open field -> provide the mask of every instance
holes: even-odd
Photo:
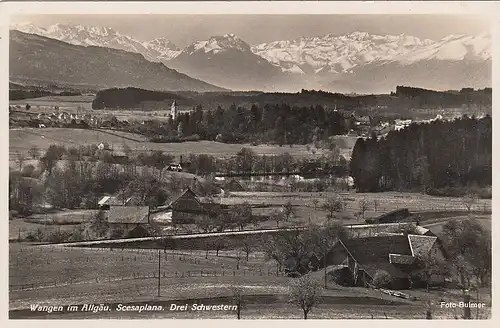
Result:
[[[84,114],[88,113],[94,116],[99,116],[101,117],[110,115],[114,116],[119,120],[130,120],[128,119],[143,120],[154,119],[167,121],[170,114],[170,104],[166,104],[164,110],[126,110],[122,109],[118,110],[107,109],[101,110],[92,110],[92,102],[95,97],[82,95],[83,96],[49,96],[37,98],[18,100],[13,100],[9,101],[9,105],[14,106],[19,106],[24,110],[25,105],[28,103],[31,107],[29,111],[35,114],[42,113],[50,113],[54,112],[55,105],[59,107],[59,111],[65,111],[69,113],[75,113],[79,112]],[[178,111],[182,112],[191,111],[192,107],[185,107],[181,106]]]
[[[184,304],[232,304],[230,286],[238,286],[243,289],[244,305],[241,318],[301,318],[301,310],[287,303],[287,285],[290,278],[275,275],[272,271],[260,273],[259,266],[266,265],[260,253],[253,253],[248,263],[242,262],[239,270],[234,267],[235,261],[228,252],[222,252],[218,258],[212,252],[206,261],[203,252],[190,251],[174,254],[161,252],[161,297],[157,296],[157,262],[157,253],[153,251],[79,249],[58,248],[10,244],[10,285],[21,284],[22,278],[26,287],[11,286],[9,297],[10,318],[52,319],[103,318],[235,318],[235,312],[175,312],[169,311],[136,313],[125,313],[116,311],[94,314],[90,312],[66,313],[33,313],[27,309],[34,303],[41,305],[74,305],[90,303],[96,304],[105,303],[116,308],[117,304],[139,304],[162,305],[168,309],[171,303]],[[436,300],[456,301],[461,299],[456,291],[433,291],[429,294],[419,290],[404,291],[418,298],[413,301],[393,297],[372,289],[343,287],[329,283],[318,308],[314,308],[309,318],[338,318],[377,319],[392,318],[407,319],[412,318],[425,319],[425,303],[428,298],[434,300],[435,307],[434,318],[452,318],[458,313],[438,308]],[[46,277],[60,277],[59,281],[46,285]],[[323,278],[323,273],[319,271],[310,274],[320,282]],[[491,298],[481,294],[481,302],[491,302]],[[487,309],[481,311],[481,318],[490,317]],[[126,279],[124,274],[137,275],[137,279]],[[223,277],[221,271],[227,272]]]
[[[54,106],[59,106],[59,110],[62,110],[70,112],[75,112],[79,109],[92,110],[92,102],[95,96],[45,96],[47,97],[34,98],[32,99],[14,100],[9,101],[9,105],[14,106],[18,105],[24,108],[25,104],[30,104],[31,108],[30,111],[36,113],[49,113],[54,111]]]
[[[228,144],[211,141],[186,142],[180,143],[155,143],[149,142],[142,136],[128,133],[112,131],[102,131],[82,129],[58,128],[45,128],[41,129],[31,128],[23,128],[21,129],[11,129],[9,135],[9,150],[11,154],[17,151],[25,153],[33,146],[36,146],[43,150],[47,149],[51,144],[58,144],[70,147],[82,145],[96,144],[102,142],[107,142],[112,148],[121,149],[123,144],[127,144],[132,150],[141,151],[161,150],[172,155],[185,155],[190,153],[201,154],[207,154],[219,157],[234,155],[244,147],[250,148],[258,154],[264,155],[282,154],[286,152],[293,156],[302,157],[314,157],[323,154],[320,150],[314,155],[303,145],[295,145],[292,147],[281,147],[273,145],[265,145],[253,146],[249,144]]]
[[[9,282],[15,289],[21,289],[20,285],[30,285],[34,288],[74,283],[86,284],[100,281],[119,280],[132,278],[157,277],[158,269],[158,255],[157,250],[105,249],[66,247],[38,246],[28,247],[15,243],[11,243],[9,249],[10,253]],[[161,251],[161,275],[170,278],[185,276],[186,278],[206,275],[213,276],[234,275],[242,276],[259,274],[275,275],[276,266],[265,261],[263,253],[253,253],[248,262],[243,260],[239,265],[237,258],[220,250],[218,257],[214,251],[209,252],[207,260],[204,251],[183,252]]]
[[[51,225],[26,221],[22,219],[17,218],[15,219],[9,220],[9,240],[18,240],[19,238],[24,239],[30,232],[33,233],[39,229],[43,232],[49,233],[55,231],[72,231],[79,226],[79,224]]]
[[[435,211],[466,211],[466,208],[461,198],[455,197],[439,197],[417,193],[383,192],[378,193],[334,192],[320,192],[318,193],[310,192],[231,192],[229,197],[221,199],[225,204],[239,204],[245,202],[256,205],[260,205],[265,204],[269,205],[280,206],[289,201],[295,206],[300,206],[313,207],[312,201],[316,198],[319,202],[318,208],[330,197],[341,196],[346,202],[346,212],[351,213],[358,212],[360,208],[359,204],[360,200],[366,200],[368,204],[368,209],[364,216],[367,216],[403,208],[408,208],[410,212]],[[479,199],[472,207],[472,211],[491,211],[491,199]],[[377,203],[377,211],[375,211],[375,203]]]

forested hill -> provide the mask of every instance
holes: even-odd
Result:
[[[256,104],[261,106],[285,103],[293,107],[299,107],[315,105],[334,107],[347,110],[362,109],[366,107],[373,107],[396,108],[400,110],[415,108],[450,108],[474,105],[479,106],[491,107],[492,99],[492,92],[491,88],[475,90],[465,88],[459,91],[435,91],[409,87],[398,86],[394,93],[382,95],[348,95],[310,90],[305,90],[295,93],[234,92],[209,92],[205,93],[189,92],[181,92],[169,93],[173,96],[184,99],[184,103],[180,102],[181,106],[201,105],[205,109],[215,109],[219,106],[226,108],[233,104],[237,106],[245,106]],[[114,108],[144,108],[144,104],[156,101],[161,102],[163,93],[134,88],[115,89],[100,90],[93,103],[93,109]]]
[[[413,124],[408,128],[398,131],[390,132],[387,137],[379,140],[375,136],[366,140],[361,138],[357,140],[353,150],[351,162],[351,173],[360,192],[373,192],[383,190],[416,190],[428,192],[434,189],[491,186],[492,180],[492,120],[489,115],[482,119],[461,118],[450,122],[438,121],[428,124]]]

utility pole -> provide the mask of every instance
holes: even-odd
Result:
[[[327,255],[327,252],[325,252],[324,257],[324,281],[325,289],[327,289],[327,263],[326,259]]]
[[[161,253],[159,249],[158,252],[158,297],[160,297],[160,291],[161,279],[160,281],[161,273]]]
[[[476,287],[476,303],[479,304],[479,287]],[[476,320],[480,319],[479,318],[479,306],[477,306],[476,309]]]

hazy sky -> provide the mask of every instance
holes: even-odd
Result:
[[[57,23],[70,23],[86,25],[96,25],[110,27],[123,34],[131,36],[139,40],[144,41],[158,37],[164,37],[169,39],[180,47],[184,47],[197,40],[204,40],[211,36],[229,33],[234,33],[250,44],[280,40],[294,39],[303,36],[321,36],[329,33],[339,35],[356,31],[368,32],[374,34],[387,34],[398,35],[403,33],[421,38],[439,39],[450,34],[469,34],[474,35],[490,30],[490,22],[483,16],[435,15],[168,15],[40,15],[11,17],[13,23],[28,22],[44,27]]]

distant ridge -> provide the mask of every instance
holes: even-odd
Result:
[[[161,63],[148,62],[142,55],[121,50],[92,46],[87,47],[74,45],[38,35],[29,34],[13,30],[10,34],[10,43],[9,74],[11,82],[32,80],[38,82],[45,81],[59,84],[96,86],[102,88],[131,86],[160,91],[180,91],[185,90],[202,92],[227,90],[193,78],[169,68]]]

